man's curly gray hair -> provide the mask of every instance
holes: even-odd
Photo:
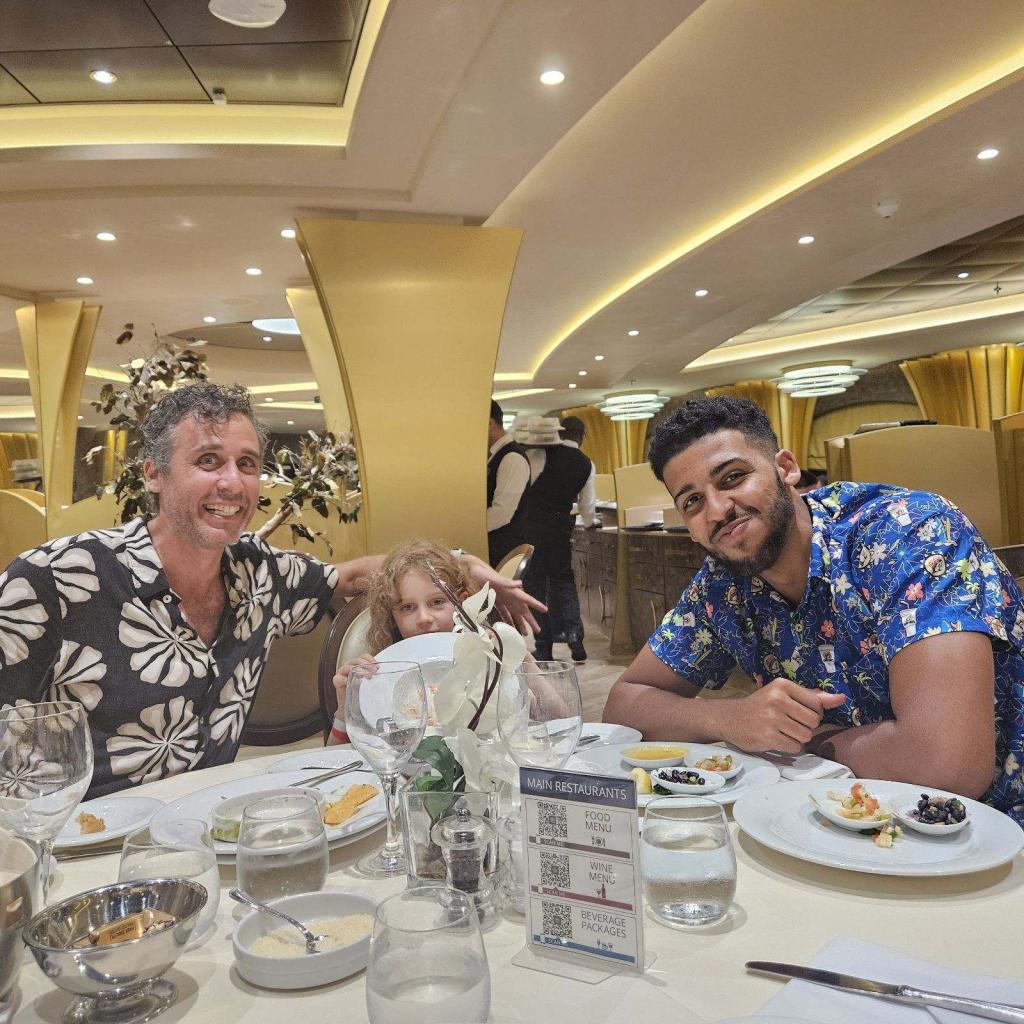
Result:
[[[224,424],[232,415],[243,415],[249,420],[257,434],[261,461],[270,431],[256,416],[248,390],[242,384],[220,385],[207,381],[201,381],[183,386],[164,395],[141,425],[143,458],[151,458],[162,474],[169,472],[173,447],[175,427],[187,417],[192,415],[197,421]],[[158,495],[151,492],[149,496],[150,505],[155,511],[159,508]]]

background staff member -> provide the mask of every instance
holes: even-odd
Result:
[[[488,427],[487,506],[488,553],[491,566],[497,566],[509,551],[525,542],[524,528],[530,481],[530,468],[525,447],[514,441],[512,435],[504,430],[502,409],[497,402],[492,400]]]

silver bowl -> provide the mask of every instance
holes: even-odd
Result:
[[[173,1003],[177,993],[173,983],[161,977],[184,951],[208,896],[205,887],[187,879],[159,879],[123,882],[83,892],[42,911],[23,928],[23,937],[45,975],[58,987],[79,997],[71,1004],[64,1016],[65,1024],[81,1024],[85,1021],[136,1024],[150,1020]],[[76,942],[85,939],[94,929],[147,909],[159,910],[171,915],[175,923],[135,939],[97,947],[73,948]]]
[[[37,849],[24,840],[0,830],[0,1019],[4,1019],[13,1004],[15,986],[23,957],[21,930],[32,916],[34,908],[39,905],[39,858]]]

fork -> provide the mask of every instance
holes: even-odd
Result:
[[[309,779],[305,779],[289,784],[289,787],[302,788],[313,786],[350,771],[356,770],[362,767],[364,763],[361,759],[328,771]]]

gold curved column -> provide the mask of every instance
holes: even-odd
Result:
[[[40,443],[39,447],[46,500],[48,537],[60,534],[50,532],[59,520],[59,513],[72,505],[77,417],[84,377],[101,308],[97,306],[87,306],[80,300],[64,300],[23,307],[16,311],[29,377]]]
[[[486,557],[486,427],[499,338],[507,295],[522,233],[515,229],[310,218],[298,220],[298,240],[320,300],[343,381],[360,460],[368,550],[381,552],[414,535],[438,538]]]

